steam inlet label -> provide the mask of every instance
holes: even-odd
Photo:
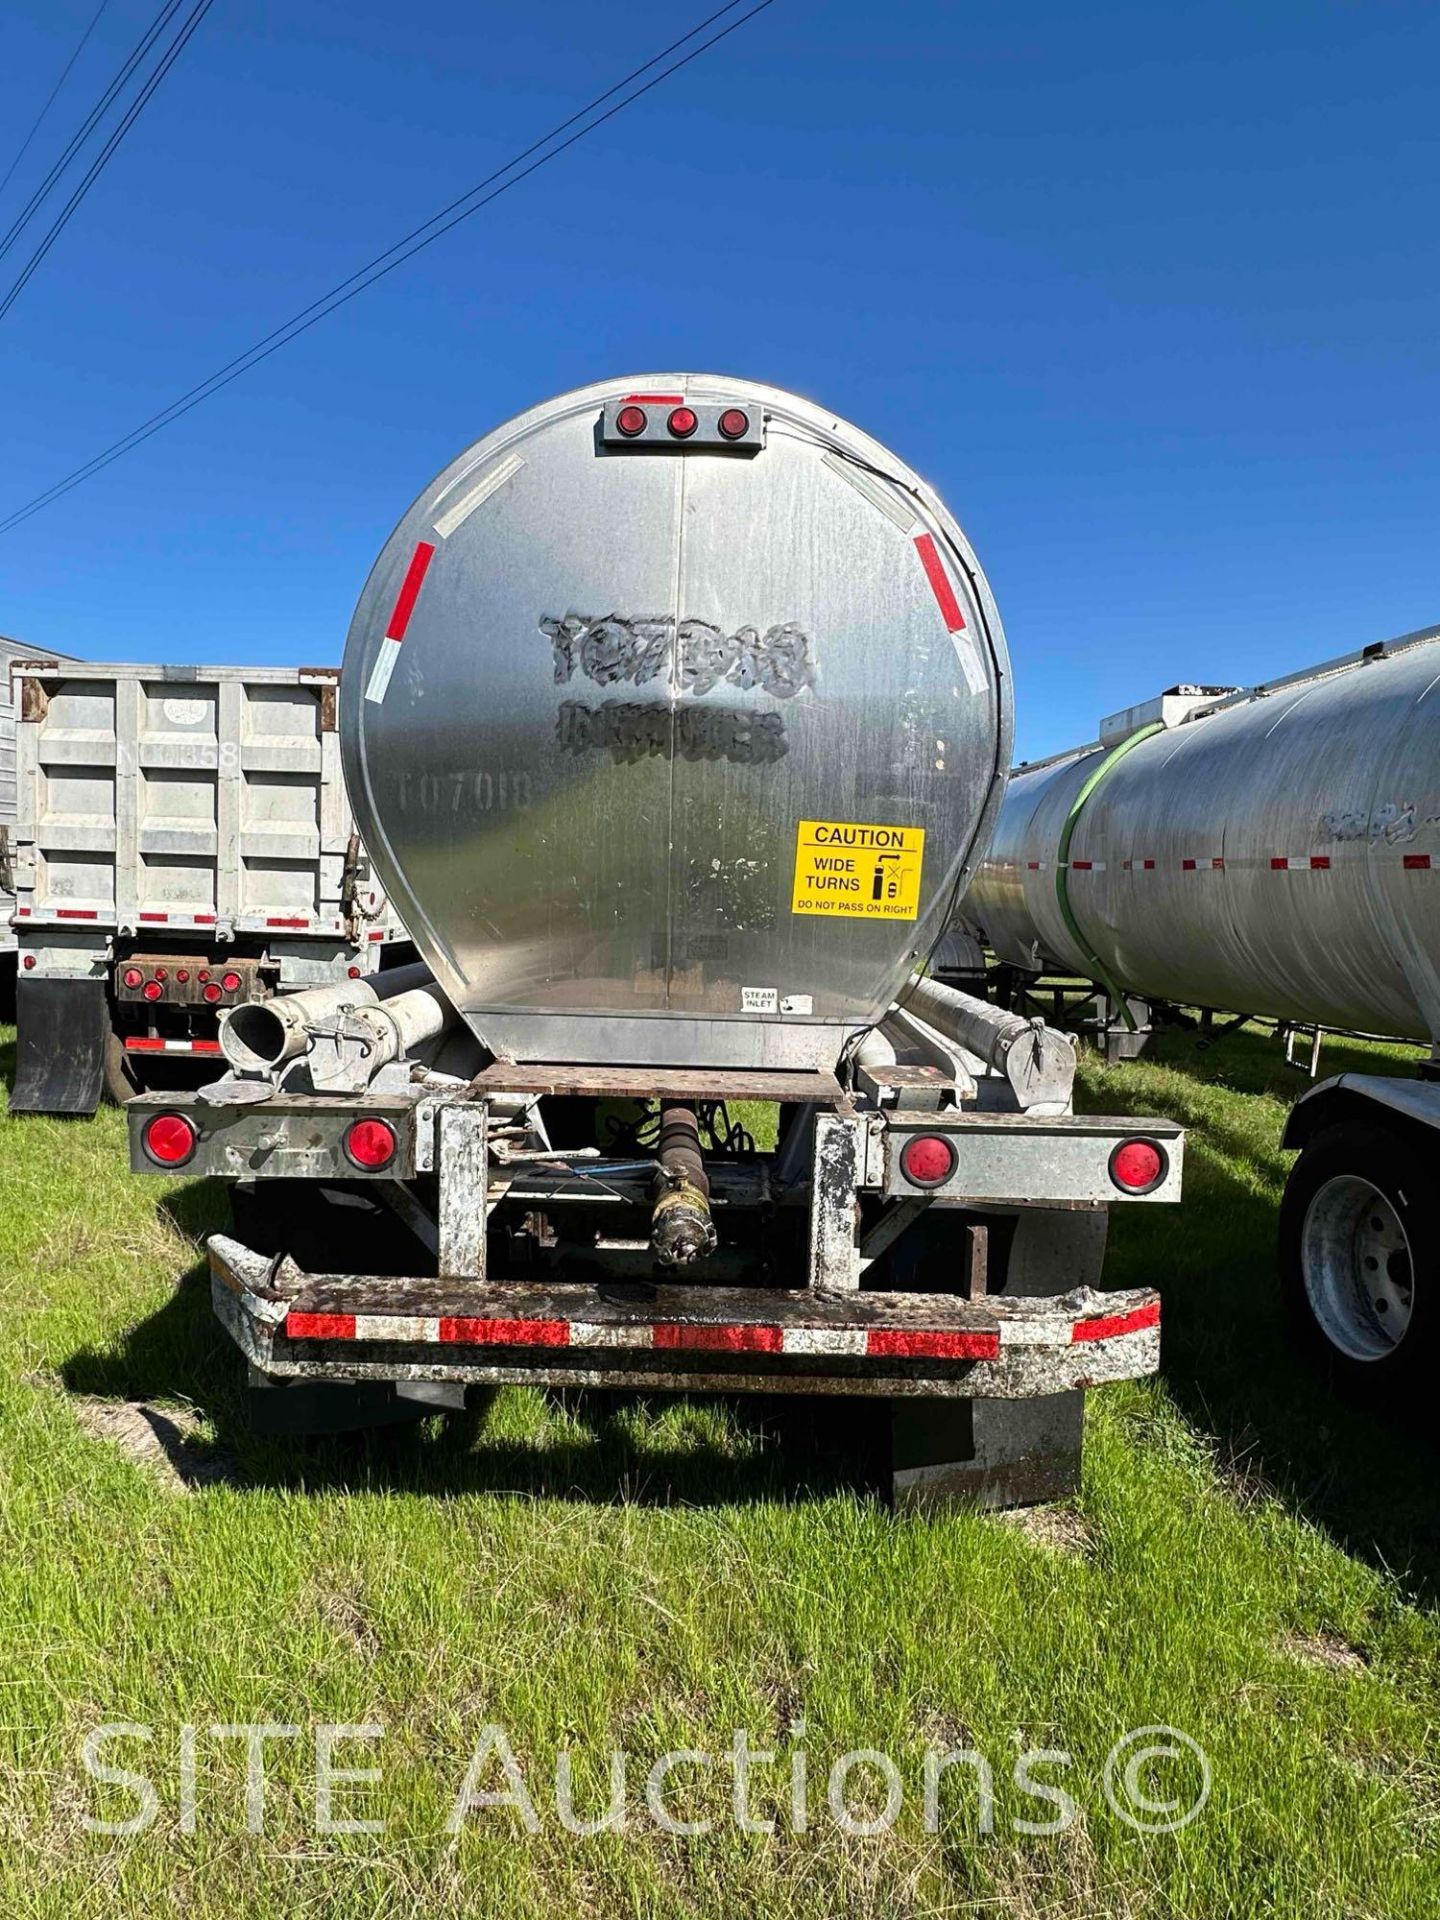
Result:
[[[918,918],[925,833],[923,828],[835,821],[801,821],[798,826],[792,905],[793,914],[908,921]]]

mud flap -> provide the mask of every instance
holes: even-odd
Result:
[[[373,1427],[413,1423],[441,1412],[464,1410],[466,1389],[458,1383],[397,1381],[344,1382],[304,1380],[282,1382],[270,1380],[253,1367],[249,1371],[248,1399],[251,1432],[268,1437],[301,1437],[343,1433]]]
[[[896,1511],[933,1512],[953,1505],[992,1510],[1066,1499],[1079,1490],[1085,1393],[1079,1389],[1026,1399],[935,1399],[892,1402],[892,1498]]]
[[[33,979],[22,974],[17,983],[17,1070],[9,1101],[10,1112],[93,1116],[101,1098],[105,1045],[111,1022],[104,979]]]

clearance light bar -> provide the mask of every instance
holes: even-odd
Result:
[[[764,418],[761,408],[753,403],[691,401],[681,393],[646,393],[619,395],[605,406],[601,427],[601,444],[611,449],[655,449],[756,452],[764,446]]]

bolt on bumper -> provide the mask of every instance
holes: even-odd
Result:
[[[711,1391],[1023,1399],[1142,1376],[1158,1369],[1160,1302],[1150,1288],[1103,1294],[1087,1287],[1039,1298],[850,1291],[839,1293],[702,1286],[475,1283],[353,1275],[306,1275],[289,1258],[270,1259],[218,1234],[208,1241],[214,1309],[253,1366],[274,1379],[433,1380]]]

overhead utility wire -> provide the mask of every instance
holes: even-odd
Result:
[[[5,189],[28,149],[105,10],[109,0],[100,0],[100,3],[65,65],[0,182],[0,194]]]
[[[732,0],[609,88],[459,198],[393,244],[367,264],[131,432],[0,521],[0,534],[7,532],[138,445],[286,345],[427,246],[629,106],[774,3],[762,0],[595,118],[585,119],[598,107],[741,2]],[[506,181],[501,178],[547,145],[551,148]],[[583,119],[587,122],[558,145],[550,146],[557,136]]]
[[[0,321],[7,314],[58,238],[127,133],[167,74],[212,5],[214,0],[198,0],[190,15],[88,169],[77,187],[0,302]]]
[[[61,154],[0,240],[0,259],[7,252],[116,99],[138,66],[180,7],[182,0],[166,0],[155,18]]]

